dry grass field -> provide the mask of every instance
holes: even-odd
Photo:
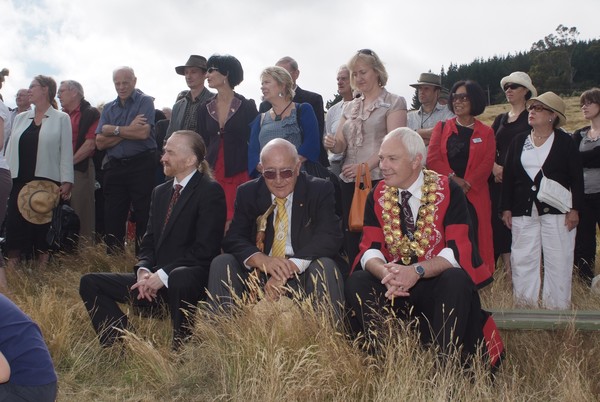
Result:
[[[435,351],[422,349],[412,330],[390,320],[383,355],[371,356],[362,350],[359,342],[350,340],[331,325],[328,318],[308,305],[293,306],[281,303],[242,308],[234,317],[220,318],[210,317],[200,310],[194,339],[177,354],[170,351],[171,330],[168,320],[133,317],[134,333],[127,334],[123,346],[105,350],[100,348],[78,293],[79,278],[83,273],[95,271],[129,272],[135,261],[131,251],[123,258],[108,257],[101,245],[84,249],[79,255],[55,258],[44,272],[39,272],[25,263],[9,275],[12,299],[40,325],[52,355],[59,377],[59,401],[404,401],[600,401],[600,332],[577,332],[573,328],[557,331],[502,331],[507,353],[503,364],[493,382],[480,363],[466,373],[451,363],[442,369],[436,366]],[[501,270],[496,272],[496,280],[481,293],[484,306],[488,308],[513,308],[510,283]],[[579,283],[574,282],[573,309],[600,311],[600,296],[592,294]],[[495,106],[482,119],[489,122],[503,107]],[[582,121],[566,127],[570,129],[582,126]]]

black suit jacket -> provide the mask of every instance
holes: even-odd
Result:
[[[175,268],[182,266],[197,266],[208,270],[212,259],[220,254],[220,250],[226,218],[226,206],[224,192],[220,184],[197,171],[182,191],[173,209],[167,225],[163,228],[167,211],[173,192],[173,179],[158,186],[153,190],[148,225],[140,247],[139,260],[135,267],[135,272],[139,266],[154,270],[162,269],[168,274]]]
[[[297,85],[295,92],[295,95],[293,101],[297,103],[308,103],[312,106],[318,121],[319,131],[321,139],[320,144],[320,153],[319,162],[325,167],[329,166],[328,156],[323,144],[324,125],[324,112],[323,99],[321,95],[310,91],[304,90]],[[260,105],[259,112],[263,113],[271,109],[272,105],[268,101],[263,101]]]
[[[294,258],[312,260],[322,257],[336,258],[342,243],[343,236],[339,219],[335,213],[334,187],[330,182],[300,173],[294,190],[291,221],[291,241],[294,252]],[[256,246],[256,218],[260,215],[264,214],[272,203],[271,194],[265,183],[264,178],[260,177],[244,184],[238,188],[233,219],[223,242],[223,248],[224,252],[233,254],[242,265],[247,258],[260,251]],[[272,246],[274,234],[273,221],[273,214],[269,217],[265,235],[265,254],[269,254]]]

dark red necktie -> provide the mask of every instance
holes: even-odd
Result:
[[[414,216],[413,218],[412,210],[409,204],[409,200],[412,195],[409,191],[401,191],[401,201],[402,221],[405,227],[405,232],[411,240],[415,229]]]
[[[167,224],[171,215],[173,208],[178,199],[180,195],[180,192],[183,187],[181,185],[177,184],[174,186],[174,190],[168,208],[163,227],[165,227]]]

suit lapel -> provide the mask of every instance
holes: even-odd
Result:
[[[177,201],[174,206],[168,222],[161,232],[158,244],[159,246],[162,241],[174,228],[178,217],[184,210],[187,203],[191,198],[203,175],[199,172],[196,172],[182,191]],[[172,188],[167,199],[166,205],[164,203],[164,208],[161,212],[163,218],[161,222],[164,226],[164,221],[173,191]]]
[[[300,231],[302,224],[302,220],[306,206],[306,191],[307,187],[306,182],[306,177],[302,172],[298,178],[297,182],[294,189],[291,223],[291,243],[293,248],[295,244],[297,244]]]
[[[258,180],[259,186],[257,197],[257,215],[255,218],[265,213],[272,203],[271,194],[266,185],[262,177]],[[274,216],[273,212],[268,218],[265,233],[265,254],[269,254],[271,249],[274,237],[273,222]]]

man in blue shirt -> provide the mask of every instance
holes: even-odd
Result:
[[[137,79],[131,67],[120,67],[113,72],[113,80],[118,97],[105,105],[96,132],[96,144],[99,150],[106,150],[106,156],[103,161],[104,179],[103,188],[105,200],[105,221],[106,241],[109,253],[123,250],[127,216],[132,205],[136,223],[136,253],[138,249],[138,244],[145,232],[149,214],[150,197],[154,184],[154,175],[157,145],[155,140],[154,127],[155,111],[153,99],[135,87]]]

